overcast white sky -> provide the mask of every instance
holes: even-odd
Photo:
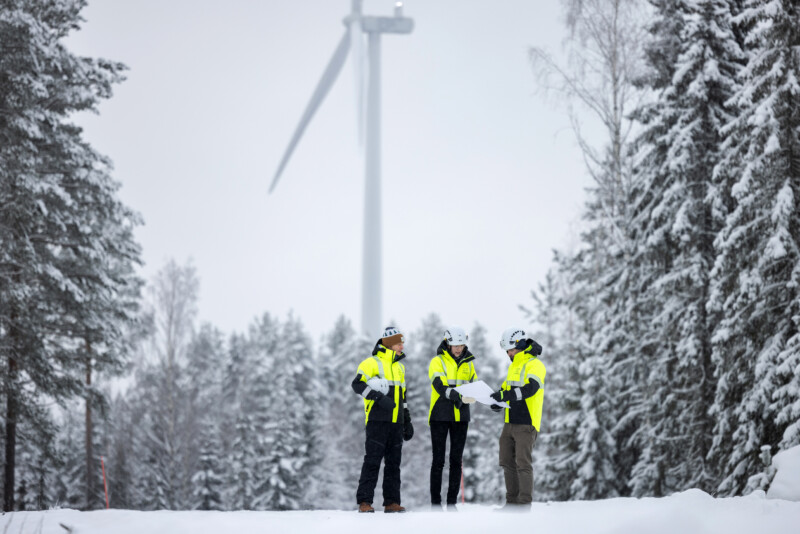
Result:
[[[69,38],[72,51],[121,61],[129,65],[128,78],[95,116],[80,116],[88,141],[114,161],[123,200],[143,215],[146,224],[136,234],[144,249],[143,275],[149,278],[171,257],[182,263],[192,258],[201,279],[200,318],[228,331],[243,330],[265,310],[283,317],[291,310],[301,318],[316,341],[343,312],[359,326],[363,203],[363,165],[357,146],[352,65],[348,63],[302,140],[273,195],[266,193],[281,156],[307,102],[344,30],[341,20],[350,10],[350,0],[90,0],[83,29]],[[404,13],[416,21],[412,35],[383,37],[383,134],[384,322],[391,318],[410,333],[427,313],[438,312],[445,322],[470,328],[477,321],[485,326],[493,344],[507,326],[526,325],[517,305],[530,303],[529,292],[543,280],[554,249],[568,244],[589,184],[562,105],[539,94],[527,54],[530,45],[559,50],[564,33],[559,2],[523,0],[407,0]],[[392,15],[394,0],[364,0],[365,14]]]

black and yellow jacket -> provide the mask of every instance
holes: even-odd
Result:
[[[508,370],[506,379],[501,386],[502,392],[502,400],[509,403],[509,408],[505,409],[505,423],[532,425],[538,432],[540,428],[542,413],[544,389],[546,370],[545,366],[537,356],[531,352],[533,345],[529,343],[525,349],[515,355]]]
[[[467,422],[471,419],[469,405],[465,404],[458,408],[453,398],[460,398],[452,388],[478,380],[474,365],[475,356],[465,347],[460,358],[456,359],[449,353],[447,344],[444,340],[437,349],[437,354],[431,361],[429,367],[429,377],[432,387],[428,422],[433,421],[446,421]]]
[[[374,421],[383,421],[403,424],[405,420],[409,419],[406,398],[405,367],[400,361],[405,357],[404,353],[398,353],[377,343],[371,356],[362,361],[358,367],[357,374],[352,383],[353,390],[364,398],[365,422]],[[395,405],[392,410],[385,410],[375,402],[384,395],[367,385],[367,381],[374,377],[385,378],[389,383],[389,391],[386,395],[393,400]]]

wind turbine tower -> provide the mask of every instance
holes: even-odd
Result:
[[[361,329],[364,334],[378,336],[382,326],[382,274],[381,167],[381,89],[380,85],[381,65],[381,35],[386,34],[407,34],[413,31],[413,20],[402,15],[403,3],[397,1],[393,17],[368,16],[362,15],[362,0],[352,0],[351,13],[343,20],[346,30],[321,78],[291,139],[273,179],[269,192],[273,191],[290,157],[312,117],[331,88],[343,66],[352,44],[356,51],[354,59],[356,76],[357,117],[360,135],[364,131],[365,181],[363,236]],[[367,45],[366,80],[366,103],[364,99],[364,79],[363,42],[366,38]]]

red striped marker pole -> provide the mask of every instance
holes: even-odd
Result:
[[[105,473],[104,462],[102,455],[101,458],[101,463],[103,478],[105,495],[106,505],[106,509],[109,509],[109,506],[108,495],[106,477]],[[462,482],[463,484],[463,479]]]

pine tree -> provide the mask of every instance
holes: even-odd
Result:
[[[112,84],[121,81],[122,64],[73,56],[63,45],[63,37],[79,27],[82,0],[49,1],[17,0],[0,4],[0,30],[4,47],[0,59],[0,246],[0,331],[0,349],[7,364],[3,384],[6,407],[4,510],[14,509],[14,480],[17,421],[26,417],[25,406],[44,396],[61,400],[85,391],[81,383],[84,369],[77,370],[78,362],[89,362],[83,349],[88,341],[99,347],[97,362],[114,364],[120,358],[118,340],[120,324],[130,319],[132,300],[137,285],[130,266],[138,260],[139,250],[130,233],[138,218],[114,198],[118,187],[110,178],[110,164],[81,139],[81,130],[68,120],[72,113],[96,109],[99,100],[110,97]]]

